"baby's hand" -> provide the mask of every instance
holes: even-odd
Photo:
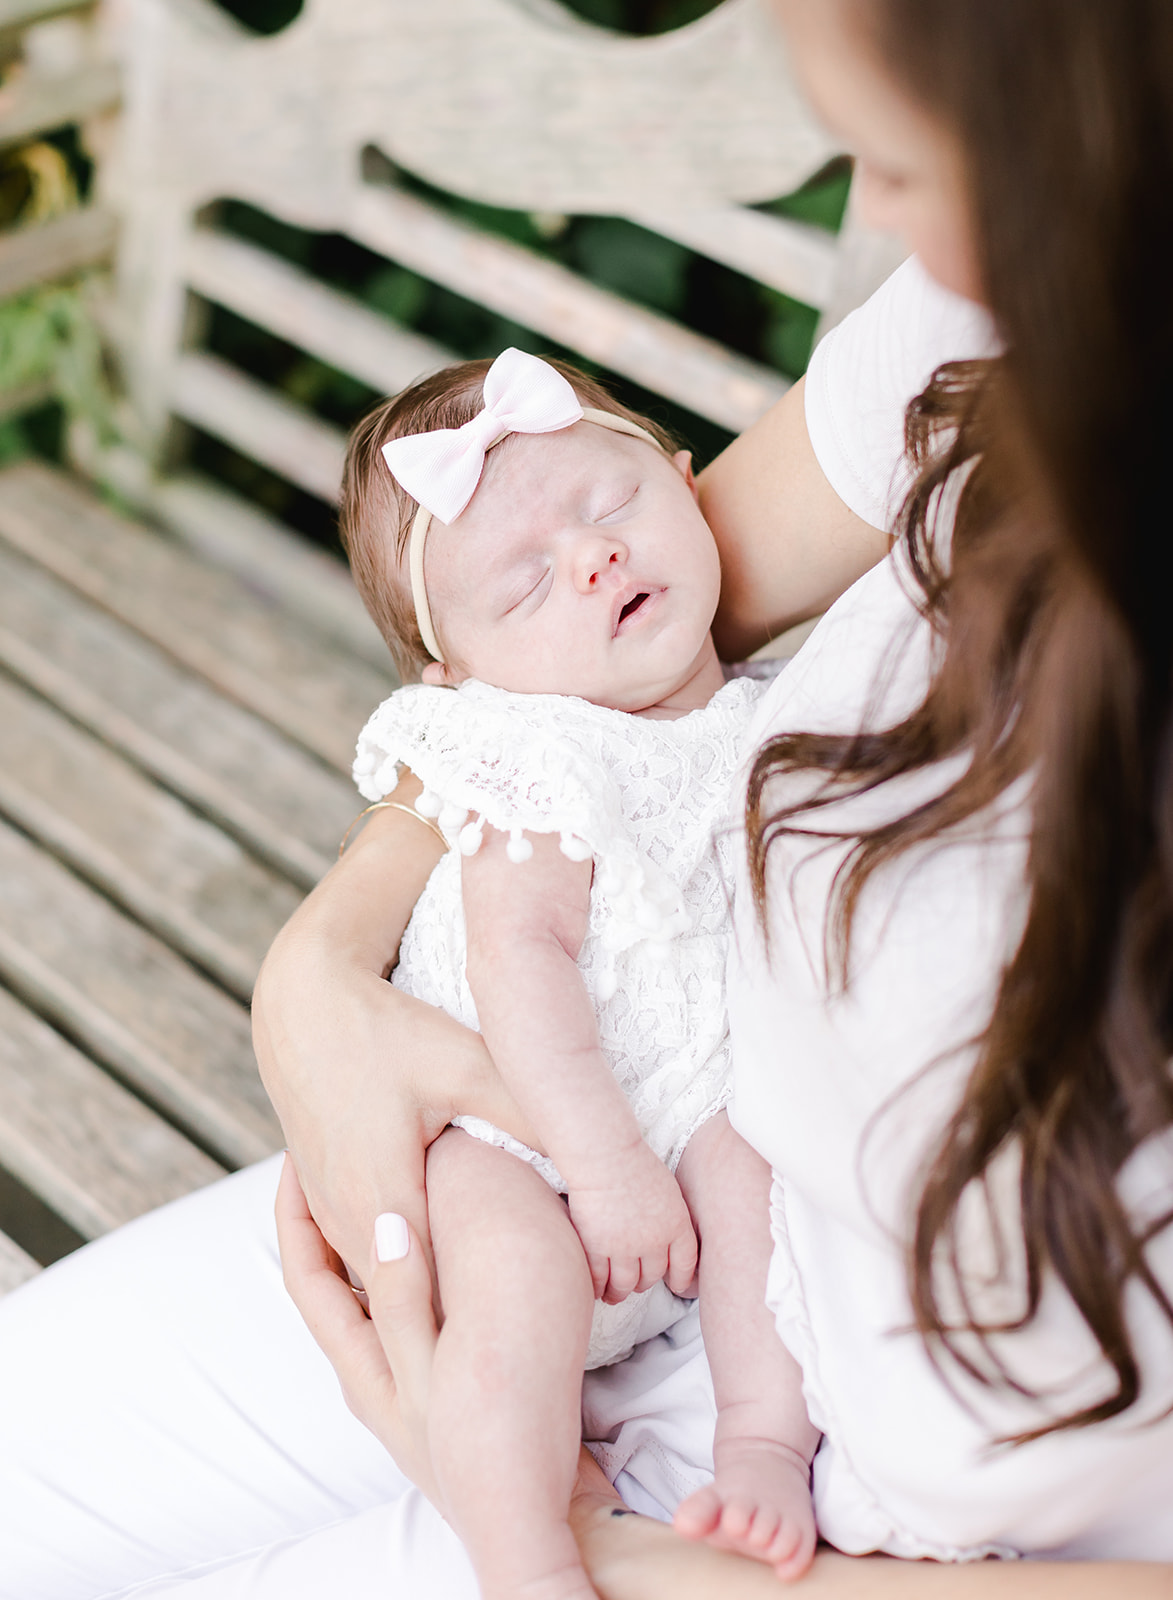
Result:
[[[570,1213],[586,1252],[596,1297],[614,1305],[664,1279],[672,1292],[683,1295],[691,1288],[696,1270],[698,1248],[688,1209],[675,1179],[641,1139],[633,1148],[609,1157],[585,1184],[571,1184],[568,1200]]]

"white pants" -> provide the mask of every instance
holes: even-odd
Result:
[[[476,1581],[458,1540],[345,1407],[332,1371],[304,1328],[281,1282],[271,1209],[280,1162],[260,1164],[139,1220],[80,1251],[0,1301],[0,1600],[96,1600],[100,1597],[181,1595],[190,1600],[336,1600],[337,1595],[386,1596],[390,1600],[476,1600]],[[586,1430],[604,1467],[636,1508],[661,1515],[711,1475],[712,1390],[694,1313],[674,1330],[642,1347],[630,1361],[590,1376],[584,1402]]]

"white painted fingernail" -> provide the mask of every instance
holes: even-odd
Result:
[[[378,1260],[383,1263],[401,1260],[407,1255],[410,1243],[407,1223],[404,1217],[395,1213],[388,1212],[378,1215],[375,1221],[375,1247]]]

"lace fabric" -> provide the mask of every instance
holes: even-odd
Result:
[[[588,930],[577,964],[596,1009],[601,1047],[650,1147],[673,1171],[693,1132],[728,1100],[729,1064],[725,979],[734,842],[732,804],[744,733],[764,684],[740,677],[727,683],[706,707],[672,722],[641,718],[569,697],[513,694],[470,680],[456,690],[416,686],[400,690],[376,710],[360,737],[354,775],[364,796],[374,798],[393,790],[400,761],[410,767],[426,786],[421,808],[435,815],[449,840],[467,839],[481,821],[506,832],[559,833],[568,854],[592,855],[595,864]],[[394,984],[476,1029],[475,1005],[466,981],[460,850],[453,849],[435,867],[403,938]],[[459,1126],[533,1164],[547,1181],[564,1193],[561,1179],[549,1161],[485,1122],[459,1117]],[[602,1358],[616,1360],[633,1345],[631,1308],[622,1319],[625,1348]],[[592,1364],[601,1364],[598,1337],[592,1338]]]

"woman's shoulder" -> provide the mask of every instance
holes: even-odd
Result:
[[[890,528],[906,487],[900,468],[904,457],[904,417],[909,402],[924,389],[935,370],[946,361],[992,358],[1001,349],[994,325],[986,310],[937,284],[912,256],[864,303],[828,333],[816,347],[807,372],[804,403],[807,428],[817,460],[830,485],[853,512],[878,529]]]

